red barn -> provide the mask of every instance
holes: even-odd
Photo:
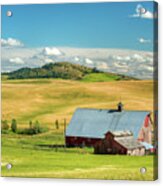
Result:
[[[132,132],[128,131],[118,131],[114,132],[108,132],[105,134],[105,138],[98,142],[94,145],[94,153],[97,154],[122,154],[133,155],[137,155],[141,156],[145,154],[145,149],[144,145],[139,142],[133,138],[133,136]]]
[[[105,134],[108,132],[123,131],[131,131],[135,140],[152,144],[152,124],[149,111],[137,111],[123,110],[122,107],[122,103],[118,104],[118,108],[114,110],[110,109],[97,109],[79,108],[76,110],[66,130],[66,146],[68,147],[81,146],[93,146],[98,142],[105,138]]]

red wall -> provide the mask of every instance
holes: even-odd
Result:
[[[114,140],[114,136],[109,132],[105,135],[105,139],[102,139],[100,142],[96,143],[95,148],[95,153],[98,154],[125,154],[127,153],[127,149],[119,144],[119,143]],[[109,148],[110,150],[110,151],[108,150]]]
[[[139,130],[138,141],[146,142],[150,144],[152,144],[152,138],[153,138],[152,134],[152,130],[153,126],[152,128],[152,123],[151,119],[149,115],[147,115],[144,121],[144,123],[140,131]]]
[[[85,146],[95,146],[93,145],[99,141],[101,141],[101,139],[97,138],[90,138],[78,137],[74,137],[66,136],[66,146],[69,147],[82,146],[80,147]]]

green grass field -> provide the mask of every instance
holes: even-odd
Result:
[[[63,142],[63,135],[61,134],[56,136],[55,132],[51,132],[43,135],[30,137],[26,137],[13,134],[7,135],[9,136],[2,135],[2,176],[27,177],[44,177],[67,178],[85,178],[110,179],[149,180],[153,180],[153,156],[136,157],[115,155],[93,155],[93,148],[86,148],[82,149],[78,148],[62,148],[58,149],[52,148],[41,148],[37,145],[42,144],[52,144],[56,142],[58,144]],[[139,172],[140,167],[147,167],[147,173],[143,175]],[[12,163],[13,167],[11,170],[7,170],[5,166],[8,163]]]
[[[66,178],[82,178],[113,179],[146,180],[154,180],[153,172],[154,156],[148,156],[138,157],[114,155],[93,155],[93,148],[86,148],[82,149],[78,148],[55,148],[41,147],[38,145],[47,144],[45,145],[64,144],[63,125],[63,121],[65,118],[68,124],[74,112],[77,107],[104,108],[115,108],[118,101],[121,99],[125,105],[125,109],[148,110],[152,111],[153,107],[153,81],[121,81],[99,82],[84,82],[64,80],[42,79],[36,80],[32,79],[30,80],[2,80],[2,120],[6,119],[10,123],[13,118],[17,119],[18,128],[23,128],[28,126],[31,119],[33,121],[38,120],[43,125],[48,127],[49,131],[45,133],[33,136],[20,135],[12,133],[10,130],[8,134],[2,134],[2,176],[29,177],[43,177]],[[141,175],[139,171],[141,167],[147,167],[147,174]],[[14,166],[11,170],[7,170],[5,166],[8,162]],[[55,120],[59,119],[59,129],[55,129]]]

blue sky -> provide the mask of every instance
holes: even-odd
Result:
[[[7,5],[2,7],[2,36],[1,41],[2,51],[1,49],[2,57],[2,72],[10,72],[25,67],[35,68],[36,67],[40,67],[48,63],[53,63],[66,61],[72,63],[87,66],[92,68],[95,67],[100,70],[110,72],[122,74],[142,79],[152,79],[154,71],[155,71],[153,59],[153,31],[154,21],[157,20],[156,10],[154,10],[154,2],[124,2],[122,3],[95,3],[57,4],[35,5],[16,5],[12,6]],[[6,17],[6,13],[9,9],[14,14],[10,17]],[[140,8],[144,8],[144,13],[140,15]]]
[[[20,40],[27,47],[43,47],[47,46],[89,48],[115,48],[120,49],[141,50],[152,51],[153,47],[153,23],[154,19],[152,16],[154,13],[153,6],[153,2],[134,2],[128,3],[97,3],[75,4],[60,4],[38,5],[17,5],[11,6],[7,5],[2,7],[2,39],[13,38]],[[137,16],[136,8],[138,7],[138,3],[147,10],[146,16],[142,17]],[[6,11],[10,9],[13,13],[13,17],[6,17]]]

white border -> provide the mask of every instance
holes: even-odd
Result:
[[[16,178],[0,178],[0,185],[7,186],[28,186],[30,183],[30,186],[34,186],[38,184],[41,186],[45,185],[48,186],[53,185],[61,186],[65,185],[70,186],[74,186],[79,185],[77,186],[82,186],[83,184],[91,186],[103,185],[104,186],[109,185],[107,184],[117,185],[121,184],[121,186],[131,185],[135,185],[136,186],[139,184],[140,186],[143,185],[148,185],[146,186],[155,185],[163,185],[163,179],[161,175],[163,171],[162,172],[163,164],[162,158],[163,154],[163,145],[162,147],[163,141],[163,135],[160,134],[163,132],[163,115],[162,110],[163,100],[161,95],[163,95],[163,89],[161,86],[161,81],[163,81],[163,73],[160,71],[163,71],[163,52],[160,52],[159,55],[159,112],[159,163],[159,180],[155,181],[156,182],[130,181],[116,181],[96,180],[81,180],[73,179],[75,180],[57,179],[36,179]],[[127,1],[129,0],[101,0],[97,1],[93,0],[78,0],[80,1],[74,0],[48,0],[48,3],[44,0],[38,0],[40,1],[34,0],[1,0],[0,4],[30,4],[40,4],[44,3],[48,4],[55,3],[65,3],[72,2],[70,3],[91,2],[121,2],[130,2],[133,0]],[[159,4],[159,46],[160,50],[163,49],[162,44],[163,40],[160,34],[162,31],[163,25],[161,20],[162,20],[163,2],[162,0],[156,0]],[[135,1],[139,2],[138,0]]]
[[[5,5],[10,4],[8,5],[15,4],[45,4],[45,3],[47,4],[58,3],[56,4],[61,3],[84,3],[82,2],[88,3],[95,2],[93,3],[100,2],[133,2],[133,0],[48,0],[48,2],[45,1],[47,0],[32,0],[34,1],[30,0],[12,0],[14,1],[10,0],[1,0],[0,4],[3,5]],[[134,0],[134,2],[150,1],[153,1],[151,0]]]

